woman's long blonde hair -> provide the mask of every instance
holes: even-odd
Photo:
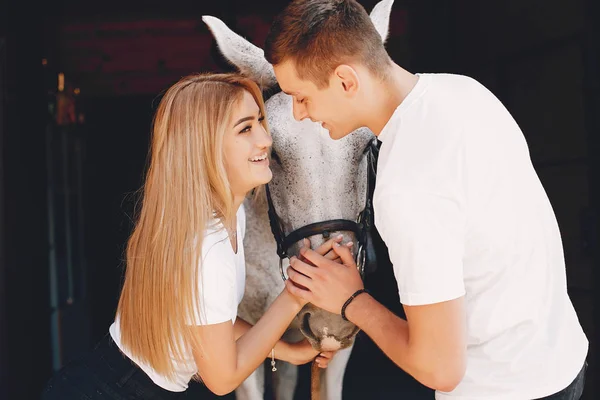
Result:
[[[161,100],[153,120],[150,161],[142,191],[141,207],[136,225],[128,242],[126,253],[126,273],[117,311],[120,324],[122,346],[135,358],[150,366],[157,372],[171,379],[175,376],[172,357],[182,361],[187,348],[198,345],[189,327],[190,321],[197,320],[199,294],[198,289],[202,242],[205,230],[216,213],[226,227],[233,227],[236,211],[224,164],[223,137],[230,127],[233,112],[247,90],[254,98],[264,116],[264,105],[259,87],[252,81],[237,74],[199,74],[185,77],[168,89]]]

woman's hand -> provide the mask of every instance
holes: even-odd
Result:
[[[307,339],[303,339],[302,341],[295,343],[288,344],[289,348],[289,358],[287,361],[295,365],[300,365],[305,364],[314,360],[320,368],[326,368],[331,360],[335,352],[322,352],[320,353],[311,346]]]
[[[338,235],[337,237],[330,239],[319,246],[318,248],[314,249],[315,252],[323,256],[327,259],[340,263],[342,262],[339,256],[333,249],[335,243],[340,244],[343,238],[343,235]],[[305,238],[303,241],[303,247],[311,248],[309,240]],[[348,242],[344,245],[349,248],[352,248],[354,242]],[[308,261],[300,255],[299,256],[301,259],[306,262]]]

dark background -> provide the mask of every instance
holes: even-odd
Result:
[[[159,93],[181,76],[194,72],[231,69],[221,58],[201,16],[208,13],[224,20],[231,28],[261,47],[272,18],[288,1],[184,0],[161,1],[107,0],[100,3],[70,0],[36,3],[0,0],[0,399],[35,399],[54,369],[91,347],[107,330],[113,318],[121,282],[123,250],[130,231],[134,192],[139,189],[146,161],[151,118]],[[470,75],[489,87],[504,103],[521,126],[529,144],[533,162],[554,207],[563,236],[566,257],[569,293],[591,344],[585,399],[599,399],[597,343],[598,291],[593,289],[600,283],[598,231],[599,194],[600,74],[600,3],[596,0],[395,0],[387,47],[393,59],[412,72],[449,72]],[[355,389],[374,380],[365,378],[360,351],[353,356],[346,375],[346,384]],[[72,119],[57,119],[57,73],[64,73],[66,84],[60,97],[74,104]],[[363,0],[362,4],[370,11],[377,1]]]

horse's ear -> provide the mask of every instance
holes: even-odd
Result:
[[[216,17],[208,16],[203,16],[202,20],[206,23],[216,40],[219,50],[228,61],[238,68],[240,72],[255,81],[260,86],[263,91],[270,89],[277,84],[276,78],[271,64],[269,64],[264,56],[264,51],[247,40],[234,32],[222,21]]]
[[[370,15],[371,20],[382,39],[384,43],[387,39],[389,31],[389,22],[391,10],[394,0],[383,0],[377,3],[371,12]]]

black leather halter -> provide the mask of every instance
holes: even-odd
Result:
[[[375,255],[371,243],[371,230],[374,225],[372,200],[378,152],[377,140],[373,139],[366,147],[368,176],[365,207],[359,214],[357,221],[342,219],[336,219],[313,223],[302,227],[286,235],[283,230],[281,219],[277,214],[274,207],[268,184],[266,186],[266,193],[268,204],[268,212],[271,229],[277,244],[277,253],[280,257],[279,268],[283,280],[287,279],[283,270],[283,259],[288,258],[288,249],[296,242],[314,235],[322,234],[325,239],[329,238],[331,232],[340,231],[351,231],[355,233],[358,243],[358,249],[356,257],[357,267],[363,280],[367,264],[370,264],[369,272],[375,268]]]

